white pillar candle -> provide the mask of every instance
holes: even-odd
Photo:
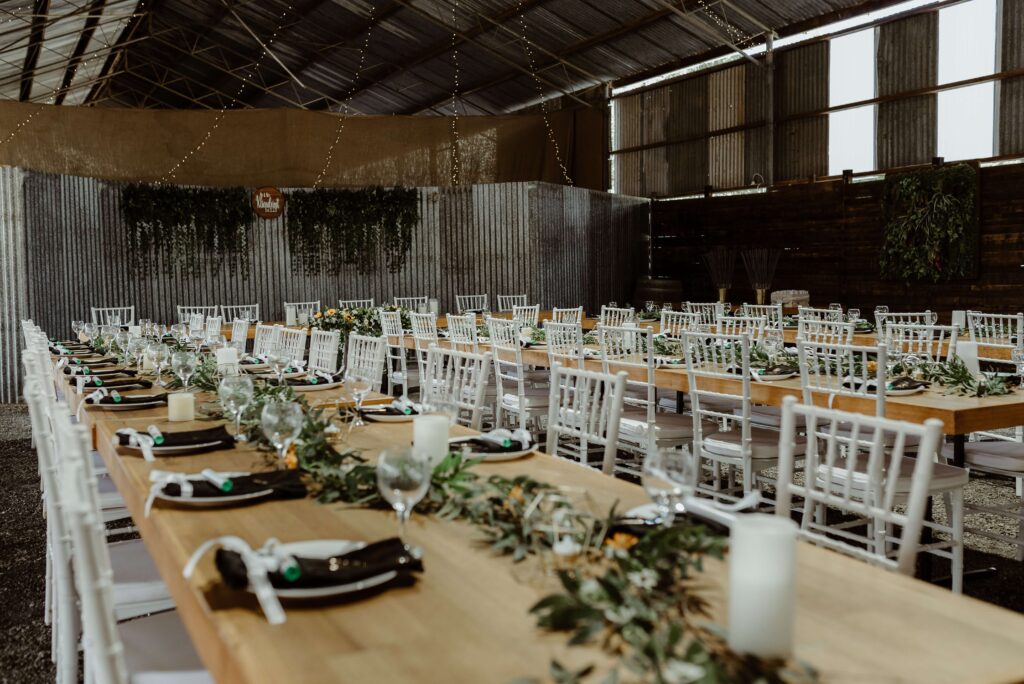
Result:
[[[296,311],[294,306],[285,306],[286,321],[286,325],[292,326],[296,324]]]
[[[797,525],[790,519],[768,514],[738,515],[731,528],[729,551],[729,588],[728,645],[734,652],[769,658],[786,658],[792,655],[795,617],[795,565]]]
[[[414,450],[425,455],[433,465],[438,464],[447,454],[449,450],[448,440],[450,423],[448,417],[443,415],[426,415],[413,418],[413,442]]]
[[[192,393],[184,392],[168,394],[168,420],[173,422],[190,421],[194,419],[195,398]]]
[[[966,327],[966,310],[952,310],[952,319],[951,323],[955,326],[959,326],[962,328]]]
[[[429,309],[430,313],[437,315],[439,312],[439,304],[438,299],[432,298],[428,300]]]

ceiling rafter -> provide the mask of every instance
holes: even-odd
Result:
[[[54,101],[55,106],[62,104],[71,85],[83,56],[92,39],[98,23],[104,11],[106,0],[92,0],[89,13],[83,25],[79,39],[68,61],[59,90]]]
[[[40,54],[45,30],[46,22],[43,16],[48,12],[49,0],[34,0],[34,14],[31,23],[29,43],[26,52],[19,92],[19,101],[24,102],[30,100],[34,78],[33,74]]]

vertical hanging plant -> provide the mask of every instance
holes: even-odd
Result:
[[[254,221],[248,193],[244,188],[215,189],[143,184],[126,184],[120,192],[120,208],[127,232],[126,239],[130,258],[141,266],[137,273],[144,273],[159,265],[167,273],[177,268],[183,275],[197,275],[207,270],[217,273],[226,261],[238,266],[244,277],[249,272],[249,232]]]
[[[374,272],[382,261],[389,272],[398,272],[404,264],[412,244],[415,228],[419,221],[419,192],[414,188],[369,187],[360,189],[322,189],[292,192],[289,197],[286,221],[287,236],[294,270],[307,274],[338,273],[347,265],[355,265],[361,272]]]

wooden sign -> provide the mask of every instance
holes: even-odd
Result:
[[[285,201],[285,196],[275,187],[267,186],[256,189],[253,193],[252,198],[252,207],[257,216],[266,219],[274,219],[280,216],[283,212]]]

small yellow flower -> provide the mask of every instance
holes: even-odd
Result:
[[[322,313],[318,311],[314,315],[314,317],[318,319],[322,318]]]
[[[336,309],[332,308],[331,308],[327,310],[327,315],[332,316],[336,314]]]
[[[875,374],[877,371],[877,361],[867,361],[867,371],[872,374]]]
[[[631,534],[623,532],[617,532],[610,538],[606,539],[605,544],[612,548],[624,551],[628,550],[639,541],[637,537]]]
[[[346,310],[345,316],[344,317],[346,322],[352,322],[354,319],[353,315]]]
[[[294,444],[288,450],[285,455],[284,464],[287,469],[292,470],[297,469],[298,465],[298,461],[297,450]]]

